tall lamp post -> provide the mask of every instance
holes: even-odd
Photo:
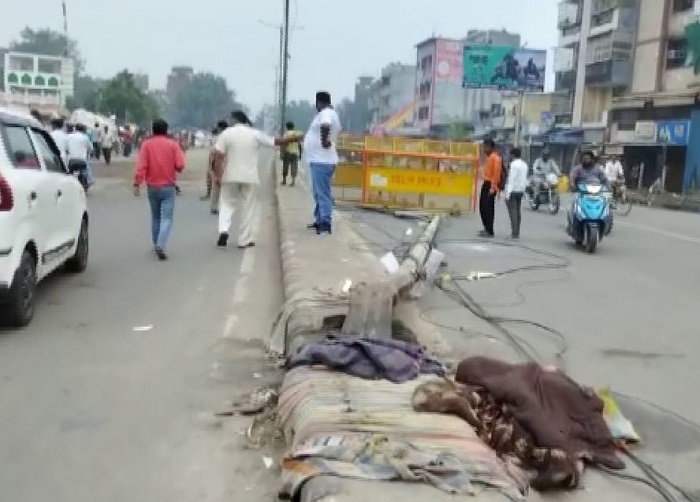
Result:
[[[280,25],[273,24],[259,19],[258,22],[265,26],[276,30],[279,34],[279,49],[278,64],[276,70],[276,82],[275,87],[276,91],[275,102],[277,109],[278,124],[281,132],[284,132],[285,115],[286,110],[287,90],[288,61],[289,57],[289,34],[293,31],[300,31],[304,30],[304,26],[289,26],[289,2],[286,0],[285,10],[285,22]]]

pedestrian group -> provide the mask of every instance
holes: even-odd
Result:
[[[332,219],[333,203],[331,183],[338,161],[338,155],[335,144],[341,129],[340,119],[333,108],[330,93],[322,91],[316,94],[317,113],[305,135],[296,130],[292,122],[285,124],[286,132],[282,137],[274,138],[253,127],[252,123],[243,111],[233,111],[230,122],[221,120],[212,132],[212,146],[208,161],[205,199],[211,199],[210,212],[218,216],[218,228],[217,247],[227,247],[235,210],[240,208],[237,248],[244,249],[254,246],[259,223],[259,184],[258,161],[260,148],[280,147],[283,166],[282,185],[286,185],[288,176],[293,187],[297,179],[299,159],[303,157],[309,168],[315,204],[313,223],[307,226],[319,235],[332,233]],[[140,148],[133,185],[134,194],[139,197],[142,185],[146,184],[151,214],[151,235],[154,252],[160,260],[167,260],[166,248],[172,228],[178,176],[185,168],[185,159],[182,147],[168,135],[168,123],[160,119],[153,122],[153,134],[144,140]]]

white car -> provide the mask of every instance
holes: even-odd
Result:
[[[85,193],[77,178],[69,174],[49,133],[34,118],[0,108],[0,324],[23,328],[31,322],[35,308],[35,295],[37,283],[63,265],[70,272],[83,272],[87,266],[89,246],[88,231],[88,216]]]

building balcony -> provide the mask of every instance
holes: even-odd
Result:
[[[558,28],[563,29],[580,24],[581,20],[581,9],[579,3],[567,2],[561,2],[558,7]]]
[[[632,65],[631,61],[620,61],[609,60],[586,64],[585,85],[593,87],[622,87],[630,85],[632,76]]]
[[[555,73],[555,91],[572,91],[575,89],[576,81],[576,70],[569,70],[571,71],[559,72]]]
[[[575,25],[570,27],[564,28],[560,30],[558,45],[560,47],[564,47],[571,46],[577,44],[580,40],[581,34],[580,29],[580,25]]]

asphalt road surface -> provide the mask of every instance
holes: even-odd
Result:
[[[481,226],[478,215],[446,220],[439,233],[438,246],[446,255],[448,273],[457,278],[477,271],[497,273],[528,266],[534,269],[513,271],[499,278],[475,282],[459,281],[466,292],[492,316],[532,321],[556,330],[557,334],[519,321],[504,324],[531,358],[563,368],[580,382],[595,387],[608,386],[624,395],[617,399],[645,441],[638,453],[689,490],[700,490],[700,405],[697,391],[700,369],[700,215],[639,207],[634,207],[629,217],[617,218],[612,235],[602,241],[596,253],[591,256],[576,248],[564,231],[565,213],[555,216],[523,208],[522,239],[516,244],[504,238],[511,233],[503,201],[497,204],[496,240],[476,239]],[[523,359],[509,339],[437,289],[427,292],[420,301],[424,317],[436,324],[454,350],[455,360],[479,353],[516,361]],[[369,248],[376,254],[414,240],[422,229],[414,222],[374,213],[353,211],[349,213],[361,234],[375,243]],[[636,495],[638,500],[661,500],[658,494],[643,490]]]
[[[208,213],[208,204],[199,200],[203,190],[205,151],[188,153],[188,172],[182,177],[183,195],[177,199],[175,223],[167,262],[158,262],[151,251],[146,197],[134,198],[129,189],[132,166],[122,162],[108,167],[96,166],[98,182],[89,198],[91,218],[91,256],[88,270],[80,276],[57,274],[40,286],[37,314],[29,329],[0,333],[0,501],[23,502],[53,501],[146,502],[180,501],[271,500],[276,490],[276,473],[264,466],[264,451],[245,450],[243,432],[249,423],[238,418],[216,418],[213,413],[228,409],[231,401],[275,378],[274,371],[265,362],[261,341],[280,305],[279,249],[274,207],[268,188],[263,197],[263,229],[256,249],[216,249],[216,218]]]

